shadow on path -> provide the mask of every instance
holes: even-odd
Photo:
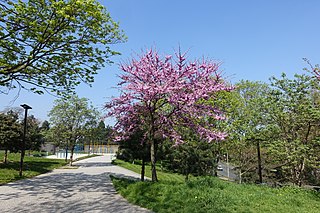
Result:
[[[130,204],[126,200],[116,193],[111,181],[110,175],[121,177],[129,177],[124,174],[115,173],[111,171],[103,171],[101,170],[112,169],[112,163],[96,162],[91,162],[83,163],[79,162],[76,166],[82,166],[78,169],[64,169],[34,178],[15,182],[0,187],[0,206],[1,212],[129,212],[151,212],[147,210]]]

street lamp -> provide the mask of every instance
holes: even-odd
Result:
[[[30,108],[31,109],[33,108],[31,107],[30,106],[26,104],[22,104],[21,107],[25,109],[24,126],[23,137],[21,151],[20,168],[19,172],[19,176],[22,177],[23,163],[23,161],[25,153],[25,140],[26,136],[27,122],[27,112]]]

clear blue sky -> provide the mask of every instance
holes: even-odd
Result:
[[[89,98],[98,109],[102,109],[103,104],[112,96],[118,94],[117,90],[112,89],[118,81],[116,76],[120,71],[117,65],[120,61],[129,59],[135,51],[139,53],[144,48],[157,47],[160,53],[171,54],[180,46],[184,50],[189,50],[189,59],[199,58],[204,56],[224,62],[222,68],[228,80],[234,83],[241,79],[256,80],[267,82],[270,76],[280,76],[281,71],[291,76],[295,73],[303,73],[303,67],[307,66],[301,58],[305,57],[309,59],[315,64],[320,62],[320,30],[319,26],[320,0],[199,0],[195,1],[161,0],[121,0],[105,1],[101,0],[102,4],[106,6],[113,19],[120,22],[120,26],[128,37],[128,43],[118,44],[112,47],[121,52],[121,56],[114,57],[115,65],[105,67],[95,78],[95,82],[91,88],[86,85],[81,85],[77,90],[79,96]],[[41,96],[22,91],[19,97],[12,103],[18,91],[13,91],[8,95],[0,95],[0,111],[8,106],[12,108],[26,102],[34,108],[29,112],[42,120],[47,119],[47,113],[52,107],[54,97],[47,94]]]

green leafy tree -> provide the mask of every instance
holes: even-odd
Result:
[[[56,152],[56,148],[59,147],[61,148],[62,146],[65,147],[66,147],[66,133],[60,130],[64,128],[64,126],[60,124],[58,124],[56,125],[51,127],[47,130],[44,133],[44,135],[46,143],[50,143],[54,146],[53,150],[53,154],[57,153]]]
[[[29,115],[27,119],[27,127],[26,144],[26,149],[29,150],[29,155],[31,150],[36,151],[40,151],[41,145],[44,144],[44,136],[42,132],[41,133],[40,121],[37,119],[32,115]]]
[[[107,127],[102,119],[96,126],[95,131],[95,137],[98,143],[101,144],[108,144],[109,142],[109,138],[111,137],[112,131],[112,127],[108,126],[107,124]]]
[[[42,93],[46,90],[57,92],[70,91],[82,81],[89,84],[93,82],[93,75],[97,73],[98,69],[104,66],[105,62],[110,63],[110,57],[119,53],[110,49],[110,45],[125,41],[126,39],[123,33],[119,28],[118,23],[114,22],[103,6],[97,0],[34,0],[22,1],[0,0],[0,93],[7,93],[11,89],[18,87],[32,90],[33,92]]]
[[[49,121],[45,120],[46,121],[42,122],[40,129],[41,127],[41,130],[46,131],[50,129],[50,125]]]
[[[185,179],[188,180],[189,175],[197,176],[210,175],[216,175],[216,171],[217,165],[216,158],[218,154],[217,151],[217,144],[212,142],[208,143],[204,141],[196,141],[190,140],[187,142],[178,146],[171,147],[170,159],[171,161],[169,165],[169,169],[179,173],[185,175]]]
[[[100,132],[99,131],[99,124],[101,123],[98,124],[96,119],[91,119],[86,125],[87,128],[86,128],[82,138],[81,139],[83,145],[87,144],[89,145],[88,154],[90,154],[92,148],[90,147],[97,141],[99,141]]]
[[[42,122],[40,129],[41,133],[43,136],[43,140],[45,145],[49,144],[53,146],[53,153],[51,154],[55,155],[56,153],[56,149],[59,145],[61,140],[62,140],[60,136],[58,131],[56,131],[56,128],[52,128],[50,123],[48,122],[50,121],[44,120],[46,121]]]
[[[282,173],[281,177],[285,180],[301,186],[305,180],[308,169],[319,169],[320,133],[319,127],[320,125],[320,101],[319,96],[320,88],[317,80],[312,77],[304,75],[295,75],[294,79],[288,79],[286,75],[282,74],[281,79],[271,78],[273,89],[269,96],[268,106],[272,109],[270,115],[270,125],[274,129],[273,133],[276,137],[269,143],[268,149],[274,160],[279,166],[279,169]]]
[[[101,120],[98,124],[95,130],[96,130],[96,136],[97,140],[99,143],[100,144],[105,144],[107,140],[107,134],[106,127],[104,121]]]
[[[22,131],[22,127],[18,119],[18,115],[12,111],[8,111],[7,113],[0,113],[0,148],[4,150],[5,152],[3,162],[7,164],[8,151],[15,151],[19,150],[20,142],[21,144]]]
[[[266,84],[261,82],[248,81],[243,80],[235,85],[236,89],[231,92],[221,92],[216,100],[214,104],[220,106],[227,116],[227,122],[223,123],[229,134],[227,141],[224,144],[224,149],[229,155],[233,163],[235,163],[236,167],[239,172],[239,181],[243,181],[243,175],[250,179],[253,174],[258,174],[259,182],[262,182],[262,160],[260,152],[261,141],[265,140],[266,116],[265,99],[270,87]]]
[[[145,132],[141,130],[137,130],[137,131],[124,140],[119,142],[119,147],[117,155],[117,158],[130,162],[134,163],[136,159],[137,160],[141,160],[141,181],[144,181],[145,171],[145,166],[146,162],[150,162],[150,146],[145,142],[143,134],[144,136]]]
[[[84,98],[80,98],[74,95],[67,99],[59,99],[55,101],[54,106],[49,113],[50,121],[53,126],[54,131],[58,133],[59,139],[61,140],[60,143],[64,142],[67,148],[66,149],[70,149],[71,153],[70,159],[72,164],[74,150],[77,143],[79,143],[86,135],[88,128],[92,128],[91,124],[95,122],[99,119],[99,114],[96,109],[89,105],[88,99]]]

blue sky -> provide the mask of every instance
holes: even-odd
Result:
[[[270,76],[280,76],[280,72],[286,72],[291,78],[295,72],[301,74],[307,65],[301,58],[307,57],[313,64],[320,63],[320,34],[319,21],[320,1],[316,0],[201,0],[194,1],[161,0],[123,0],[99,1],[106,7],[114,20],[119,22],[120,26],[128,37],[128,42],[112,46],[123,54],[113,58],[115,65],[107,66],[99,72],[92,87],[81,85],[77,90],[78,96],[90,99],[93,105],[101,110],[103,105],[111,96],[119,94],[117,90],[112,89],[118,81],[116,76],[119,72],[118,63],[129,58],[136,53],[140,53],[142,49],[156,47],[162,54],[172,54],[180,46],[182,50],[188,50],[189,60],[205,57],[223,62],[222,67],[225,77],[230,81],[234,83],[242,79],[255,80],[267,82]],[[42,120],[47,119],[47,113],[52,107],[54,97],[48,94],[40,96],[24,91],[22,91],[16,100],[17,91],[13,91],[8,95],[0,95],[0,111],[7,107],[16,107],[25,102],[34,108],[29,112]]]

